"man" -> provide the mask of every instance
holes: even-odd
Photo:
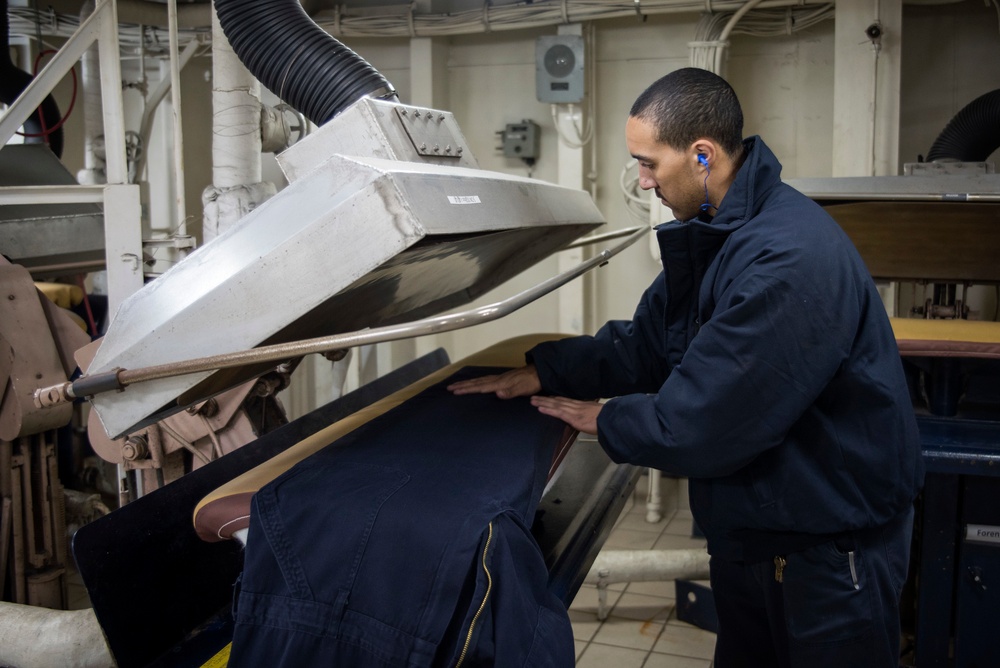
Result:
[[[530,351],[526,367],[453,385],[455,394],[493,393],[502,398],[530,395],[538,409],[598,438],[611,458],[690,478],[690,507],[711,552],[711,581],[719,619],[715,666],[812,667],[899,666],[899,592],[905,581],[913,517],[912,504],[922,482],[923,468],[914,416],[897,349],[884,307],[862,260],[838,225],[815,203],[780,181],[780,163],[759,137],[742,138],[742,112],[734,91],[724,80],[707,71],[687,67],[657,80],[635,101],[626,125],[626,145],[639,164],[641,188],[652,189],[679,219],[656,227],[664,270],[644,294],[631,321],[610,321],[597,334],[543,344]]]

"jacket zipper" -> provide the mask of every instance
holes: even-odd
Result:
[[[491,542],[493,533],[492,522],[488,524],[488,534],[482,557],[482,566],[487,578],[487,588],[482,601],[470,624],[464,645],[459,658],[456,664],[456,668],[461,666],[467,654],[477,622],[485,607],[491,593],[492,585],[492,578],[489,570],[486,564],[486,559]]]

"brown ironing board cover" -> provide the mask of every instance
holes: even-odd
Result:
[[[901,356],[953,357],[1000,359],[1000,322],[957,320],[932,320],[909,318],[890,318]]]
[[[451,375],[464,366],[480,366],[516,367],[524,364],[524,354],[537,344],[566,336],[559,334],[533,334],[508,339],[446,367],[395,393],[325,428],[207,494],[196,506],[193,515],[194,528],[202,539],[211,542],[231,539],[235,532],[249,526],[251,498],[263,486],[302,460]],[[557,456],[561,459],[576,432],[566,437],[557,450]]]

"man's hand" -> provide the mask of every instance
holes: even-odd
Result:
[[[541,391],[540,381],[534,365],[527,366],[512,370],[499,375],[490,375],[451,384],[446,388],[457,395],[495,393],[498,398],[507,399],[523,396],[531,396]]]
[[[560,419],[579,432],[595,435],[597,434],[597,420],[603,404],[587,401],[582,401],[559,397],[534,396],[531,400],[532,405],[536,406],[541,413]]]

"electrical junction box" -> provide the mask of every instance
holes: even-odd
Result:
[[[582,101],[584,96],[584,41],[581,35],[556,35],[539,37],[536,41],[536,97],[540,102],[555,103],[577,103]]]
[[[523,120],[519,123],[507,124],[504,130],[500,132],[502,144],[500,148],[503,152],[504,156],[510,158],[520,158],[526,160],[535,160],[538,156],[540,133],[540,128],[538,124],[530,120]]]

